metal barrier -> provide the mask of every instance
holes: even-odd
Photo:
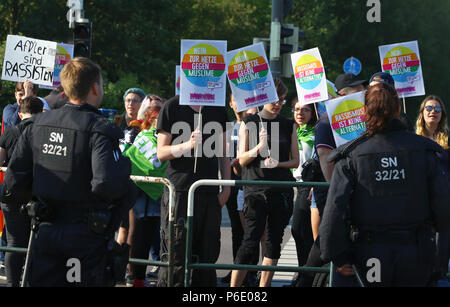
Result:
[[[271,181],[223,180],[199,180],[192,185],[189,190],[188,197],[187,222],[186,223],[187,232],[186,241],[185,268],[185,276],[184,283],[185,287],[190,287],[190,282],[189,277],[190,273],[190,269],[209,269],[213,268],[218,269],[239,269],[252,270],[275,271],[302,272],[330,272],[330,288],[332,285],[332,276],[333,266],[331,262],[330,268],[306,267],[270,266],[246,265],[241,265],[231,264],[225,265],[221,264],[201,263],[191,263],[192,245],[193,229],[192,229],[194,213],[194,194],[197,188],[201,186],[256,186],[279,187],[310,186],[329,186],[329,183],[325,182],[318,182],[314,183],[310,182],[293,182]]]
[[[168,262],[156,261],[151,261],[147,259],[138,259],[130,258],[129,263],[140,265],[150,265],[157,266],[168,267],[168,278],[167,282],[169,287],[173,286],[173,281],[172,279],[174,263],[172,248],[173,249],[172,241],[173,242],[174,227],[175,215],[174,217],[175,195],[175,189],[173,185],[167,178],[155,177],[134,176],[130,176],[131,180],[139,182],[154,183],[162,183],[168,188],[169,192],[169,226],[168,233],[169,237],[168,246]],[[18,248],[12,247],[0,246],[0,251],[4,252],[19,253],[28,254],[28,248]],[[23,285],[25,283],[27,274],[27,268],[24,271]],[[1,167],[0,172],[6,172],[7,168],[5,167]]]

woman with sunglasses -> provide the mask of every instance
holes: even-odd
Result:
[[[299,155],[295,122],[279,114],[285,101],[288,90],[279,78],[274,79],[279,101],[272,103],[266,104],[260,113],[245,117],[240,127],[238,151],[239,164],[242,168],[242,180],[279,181],[295,181],[290,170],[299,166]],[[235,264],[251,264],[258,252],[258,246],[267,224],[267,232],[262,265],[276,266],[280,257],[284,229],[287,225],[292,214],[293,198],[293,187],[277,188],[262,186],[244,186],[244,193],[245,201],[243,210],[245,219],[244,237],[235,259]],[[230,287],[240,287],[246,275],[247,270],[233,270]],[[261,271],[260,287],[270,287],[274,272]],[[261,121],[264,128],[260,129]]]
[[[443,150],[435,142],[410,132],[399,119],[401,106],[396,90],[389,85],[383,83],[370,87],[365,94],[365,113],[366,131],[363,136],[338,148],[330,155],[328,161],[336,163],[330,185],[322,222],[319,229],[321,258],[325,261],[332,261],[337,269],[334,286],[344,286],[357,285],[355,273],[367,287],[421,286],[427,286],[430,282],[436,250],[433,228],[442,231],[450,231],[450,192],[448,188],[443,188],[447,183],[447,179],[440,168],[436,153]]]
[[[447,123],[447,116],[444,103],[438,96],[430,95],[424,99],[420,106],[419,113],[416,124],[416,133],[431,139],[440,145],[445,150],[441,153],[438,153],[438,159],[442,168],[446,173],[449,185],[448,189],[450,189],[450,162],[449,133]],[[439,267],[442,274],[448,273],[449,258],[450,256],[450,232],[441,232],[438,237],[438,243]]]

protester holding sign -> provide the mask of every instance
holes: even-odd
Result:
[[[242,180],[264,180],[295,181],[289,169],[298,167],[299,161],[299,153],[295,123],[279,114],[284,103],[288,88],[276,77],[274,81],[278,95],[278,101],[266,104],[260,114],[251,115],[244,118],[240,128],[238,157],[242,170]],[[274,188],[258,186],[244,186],[245,203],[244,208],[245,221],[244,238],[235,260],[235,264],[251,264],[258,250],[260,239],[264,232],[267,223],[268,232],[266,237],[265,254],[262,264],[272,266],[277,264],[280,257],[281,246],[284,230],[292,214],[293,200],[293,188]],[[246,270],[232,270],[231,287],[240,287],[247,272]],[[270,286],[274,272],[263,271],[261,275],[260,286],[265,287]],[[265,127],[260,128],[260,120]]]
[[[26,97],[32,96],[36,96],[36,91],[35,87],[33,83],[28,80],[24,82],[17,82],[15,89],[15,93],[16,103],[7,105],[3,111],[3,120],[2,131],[4,131],[8,128],[17,125],[20,121],[18,113],[19,106],[22,99]]]

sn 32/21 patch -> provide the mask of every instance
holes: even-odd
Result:
[[[368,154],[365,161],[369,164],[368,182],[369,184],[369,193],[373,196],[380,196],[399,195],[405,193],[408,188],[409,177],[411,168],[409,155],[405,152],[397,152],[395,153],[384,153]]]
[[[37,141],[38,141],[37,145],[39,149],[39,154],[38,163],[42,166],[53,171],[72,172],[72,158],[74,147],[75,131],[61,128],[46,127],[42,127],[38,130]]]

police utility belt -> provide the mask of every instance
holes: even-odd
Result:
[[[352,230],[351,238],[353,242],[380,244],[416,244],[421,242],[424,236],[428,236],[432,235],[433,231],[431,227],[426,225],[422,225],[412,229],[396,230],[374,231],[359,231],[356,229]]]
[[[97,234],[105,234],[109,230],[113,220],[113,213],[111,209],[98,209],[78,208],[74,206],[59,205],[55,205],[40,201],[30,201],[23,209],[33,220],[34,223],[52,222],[56,222],[56,221],[69,224],[83,223],[88,225],[90,230]]]

